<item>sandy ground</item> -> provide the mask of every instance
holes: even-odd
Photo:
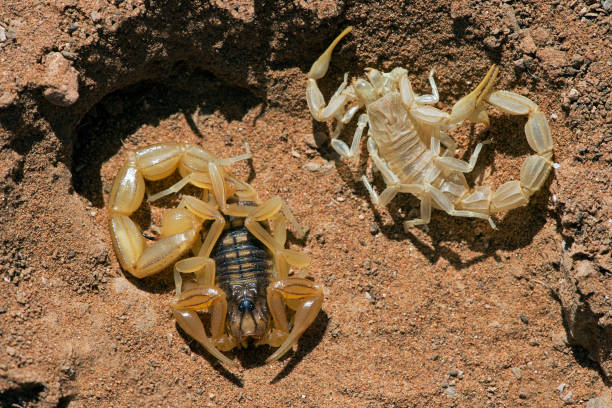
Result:
[[[0,4],[0,370],[0,407],[189,407],[194,406],[421,407],[553,407],[604,404],[612,378],[612,270],[611,255],[612,75],[610,2],[581,1],[395,2],[296,1],[292,2],[87,0],[30,1],[8,0]],[[323,310],[293,352],[276,364],[263,364],[272,348],[251,348],[228,353],[241,367],[228,371],[176,326],[169,307],[174,297],[171,270],[140,281],[121,270],[110,245],[106,204],[114,175],[134,149],[165,141],[196,143],[224,158],[244,152],[245,140],[253,152],[253,161],[232,166],[237,176],[252,183],[263,199],[280,195],[310,232],[303,240],[289,235],[289,246],[312,256],[311,275],[326,288]],[[365,171],[380,191],[385,183],[370,167],[364,146],[360,167],[341,161],[326,141],[331,127],[311,120],[303,95],[309,66],[347,24],[356,28],[336,50],[329,72],[320,83],[326,96],[333,92],[346,72],[358,78],[366,67],[406,67],[416,90],[426,94],[428,71],[434,67],[442,99],[437,106],[447,111],[483,77],[492,62],[501,66],[498,88],[514,91],[535,100],[550,121],[554,139],[554,161],[561,164],[527,206],[495,217],[499,230],[492,230],[486,221],[454,218],[435,210],[430,225],[404,232],[401,221],[415,217],[419,201],[407,195],[398,197],[386,209],[374,206],[358,178]],[[524,117],[510,117],[491,108],[491,131],[466,125],[454,132],[463,159],[468,158],[476,143],[492,137],[469,180],[495,187],[519,177],[520,166],[531,152],[523,133]],[[177,202],[173,198],[140,208],[134,218],[146,230]],[[178,179],[148,184],[156,192]]]

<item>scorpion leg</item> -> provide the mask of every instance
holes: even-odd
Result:
[[[472,171],[475,165],[483,145],[491,143],[491,139],[484,142],[478,143],[468,162],[452,157],[446,156],[439,157],[434,157],[434,162],[440,166],[447,170],[453,171],[457,171],[463,173],[467,173]]]
[[[223,363],[230,366],[235,366],[235,363],[220,352],[215,345],[212,340],[220,340],[216,343],[226,346],[225,348],[229,349],[233,348],[232,339],[223,337],[227,310],[227,303],[225,294],[220,288],[212,286],[197,286],[183,292],[179,295],[178,299],[172,306],[174,315],[179,326],[188,334],[197,341],[210,353]],[[211,320],[210,327],[212,339],[207,336],[205,329],[200,318],[196,312],[201,310],[208,310],[211,315]]]
[[[205,220],[213,220],[213,223],[209,230],[203,243],[198,252],[198,257],[208,257],[210,254],[226,223],[224,216],[216,207],[210,204],[191,196],[184,196],[179,204],[179,208],[186,208],[199,217]]]
[[[403,72],[399,79],[400,100],[405,109],[409,112],[411,116],[419,122],[428,125],[440,126],[447,123],[450,117],[447,113],[442,111],[419,100],[422,96],[417,96],[414,92],[406,72]],[[425,95],[426,99],[434,103],[433,101],[437,95]],[[433,81],[433,77],[429,78]],[[435,88],[435,83],[432,84]]]
[[[366,114],[361,114],[359,117],[357,127],[354,134],[350,149],[346,143],[335,136],[331,139],[331,144],[334,150],[344,159],[348,159],[357,164],[359,157],[359,152],[358,152],[363,132],[368,123],[368,119]]]
[[[249,213],[245,220],[244,224],[247,229],[273,253],[278,276],[280,277],[288,275],[288,265],[293,265],[299,267],[307,267],[310,263],[310,258],[306,255],[300,252],[286,249],[279,244],[279,240],[270,234],[263,226],[260,222],[272,219],[273,220],[277,217],[280,211],[286,217],[286,212],[290,213],[289,208],[280,197],[273,197],[257,207]]]
[[[492,228],[496,228],[491,217],[487,214],[480,213],[472,211],[462,210],[457,210],[454,205],[447,197],[443,192],[433,186],[429,185],[427,187],[431,195],[432,201],[441,209],[447,213],[452,216],[469,217],[478,218],[488,220]]]
[[[430,85],[432,89],[432,95],[426,94],[416,97],[417,102],[423,104],[435,104],[439,102],[439,94],[434,78],[435,70],[431,69],[428,77]]]
[[[454,156],[456,148],[456,143],[446,132],[440,131],[439,131],[437,135],[437,136],[442,144],[446,149],[446,150],[443,155],[446,156],[450,156],[450,157]]]
[[[267,290],[267,299],[271,314],[273,318],[276,329],[289,334],[279,348],[271,355],[267,358],[266,362],[269,363],[277,360],[287,353],[291,347],[295,344],[303,333],[312,323],[321,309],[323,298],[323,292],[322,288],[306,278],[290,277],[270,284]],[[293,323],[293,327],[289,333],[289,327],[290,327],[285,308],[286,306],[296,311]]]
[[[258,196],[254,188],[249,184],[245,182],[239,180],[231,176],[224,177],[228,182],[232,183],[236,186],[236,190],[235,194],[240,200],[254,202],[259,202]]]
[[[403,225],[406,232],[410,227],[427,224],[430,222],[431,212],[431,198],[429,194],[423,194],[420,199],[420,218],[416,218],[411,220],[404,221]]]
[[[368,151],[373,162],[376,167],[382,174],[387,186],[383,192],[379,196],[369,182],[365,176],[362,176],[362,181],[370,194],[370,196],[375,205],[384,206],[392,200],[399,191],[400,180],[398,176],[395,175],[384,160],[379,156],[376,142],[370,137],[367,142]]]
[[[246,153],[234,157],[219,159],[215,158],[212,154],[196,146],[192,145],[188,146],[182,156],[178,157],[173,169],[163,177],[168,177],[178,165],[181,173],[185,176],[176,183],[168,188],[148,197],[148,201],[155,201],[170,194],[177,193],[188,184],[207,190],[211,190],[211,181],[210,176],[207,172],[208,168],[208,163],[214,162],[220,166],[228,166],[238,161],[245,160],[252,158],[252,154],[246,141],[245,146]]]
[[[213,259],[204,257],[195,257],[186,258],[176,263],[174,267],[174,275],[176,294],[178,297],[186,286],[193,286],[193,284],[204,286],[213,286],[215,277],[215,263]],[[183,282],[181,274],[187,274],[192,272],[195,276],[194,282]]]
[[[191,184],[197,187],[210,190],[211,188],[211,183],[210,176],[205,173],[189,173],[189,174],[173,185],[148,197],[148,201],[152,202],[160,199],[168,195],[172,194],[177,193],[188,184]]]
[[[221,165],[222,166],[228,166],[240,161],[252,159],[252,153],[250,150],[248,142],[244,141],[245,146],[245,150],[246,152],[240,155],[234,157],[217,159],[217,164]]]

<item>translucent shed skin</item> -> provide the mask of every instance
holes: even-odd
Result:
[[[355,79],[349,86],[346,73],[344,80],[327,104],[316,82],[326,74],[334,47],[353,29],[349,26],[332,43],[313,65],[309,73],[306,97],[309,109],[314,119],[324,121],[335,119],[336,125],[330,144],[342,158],[358,162],[360,141],[367,127],[367,149],[374,165],[381,173],[386,184],[384,191],[378,194],[363,174],[362,180],[375,205],[385,206],[399,193],[411,193],[420,199],[420,217],[403,222],[405,229],[430,222],[432,208],[440,209],[453,216],[470,217],[488,220],[492,228],[496,227],[490,215],[527,205],[531,196],[543,186],[554,164],[552,160],[553,140],[546,117],[530,99],[512,92],[492,89],[500,69],[493,64],[478,86],[454,105],[450,114],[433,107],[440,100],[432,69],[429,76],[432,94],[420,95],[414,92],[404,68],[396,68],[389,72],[383,72],[370,68],[366,68],[366,78]],[[521,168],[520,179],[507,182],[494,191],[485,186],[469,187],[463,175],[473,170],[483,145],[491,142],[478,143],[468,162],[455,158],[456,143],[447,133],[465,120],[489,126],[489,119],[484,106],[486,102],[497,107],[505,113],[528,116],[525,131],[528,143],[535,153],[527,158]],[[366,112],[359,115],[356,130],[350,147],[338,138],[345,124],[349,123],[360,110]]]

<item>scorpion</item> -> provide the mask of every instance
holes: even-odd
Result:
[[[532,100],[513,92],[492,89],[500,69],[493,64],[484,78],[472,92],[462,98],[454,105],[450,114],[433,107],[440,100],[432,69],[428,77],[432,93],[420,95],[413,91],[406,69],[398,67],[387,73],[366,67],[366,78],[359,78],[348,85],[348,73],[344,73],[344,80],[327,104],[316,81],[324,77],[328,69],[333,50],[340,40],[351,31],[353,27],[347,27],[314,63],[309,71],[306,98],[309,110],[316,121],[336,120],[331,141],[332,148],[343,158],[358,164],[360,143],[364,131],[367,126],[367,150],[374,165],[382,175],[386,187],[379,195],[364,174],[361,179],[375,205],[385,206],[399,193],[410,193],[420,199],[420,217],[403,222],[405,229],[430,222],[432,208],[440,209],[453,216],[478,218],[488,220],[492,228],[497,228],[490,215],[527,205],[531,196],[541,188],[555,164],[551,161],[553,145],[550,127],[545,115]],[[465,120],[489,126],[489,118],[484,106],[485,102],[495,106],[505,113],[528,116],[525,129],[528,144],[536,153],[528,157],[521,167],[520,180],[507,181],[494,192],[487,186],[468,187],[464,174],[472,171],[482,147],[491,141],[478,142],[468,162],[455,158],[456,143],[448,133]],[[350,147],[339,138],[344,126],[364,107],[366,112],[359,115],[355,132]]]
[[[174,263],[175,301],[172,306],[173,314],[179,326],[222,363],[232,367],[236,364],[221,352],[254,343],[278,348],[267,358],[266,363],[276,361],[288,352],[312,323],[321,309],[323,298],[323,289],[309,279],[289,274],[290,266],[304,268],[310,264],[309,256],[285,247],[288,221],[294,228],[298,236],[304,236],[305,230],[300,226],[286,203],[278,196],[262,202],[252,186],[233,177],[227,167],[235,162],[252,158],[247,144],[247,153],[231,158],[219,158],[196,145],[181,143],[162,143],[139,149],[127,159],[114,180],[108,202],[110,235],[115,252],[122,268],[140,279],[159,272]],[[202,189],[202,198],[183,195],[177,207],[166,212],[162,218],[159,237],[148,246],[140,229],[130,217],[141,205],[145,191],[145,180],[162,180],[178,170],[183,179],[164,190],[147,198],[151,202],[178,191],[189,184]],[[209,337],[198,312],[207,312],[210,316]],[[193,256],[178,260],[191,249]],[[191,277],[183,282],[183,274]]]

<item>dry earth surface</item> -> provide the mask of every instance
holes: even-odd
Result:
[[[612,381],[612,269],[611,258],[612,74],[610,1],[575,0],[517,1],[318,1],[2,0],[0,12],[0,407],[189,407],[194,406],[443,407],[609,407],[608,388]],[[140,281],[121,271],[110,245],[106,204],[114,175],[133,149],[164,141],[194,142],[223,157],[239,154],[247,140],[254,154],[253,162],[234,165],[237,176],[250,181],[264,199],[280,194],[310,231],[305,240],[290,236],[290,246],[312,256],[311,275],[326,287],[323,310],[292,353],[278,363],[264,365],[271,348],[251,348],[227,354],[239,362],[240,369],[226,370],[177,327],[168,307],[174,299],[171,270]],[[548,115],[554,138],[554,160],[561,165],[527,206],[496,217],[497,231],[481,220],[454,218],[435,210],[430,225],[404,232],[401,221],[416,216],[419,201],[406,195],[396,198],[388,208],[375,208],[357,177],[365,171],[381,189],[383,180],[370,170],[364,148],[359,168],[341,161],[326,142],[330,127],[312,120],[303,96],[309,66],[347,24],[357,27],[335,51],[330,71],[320,84],[329,96],[347,71],[355,78],[367,67],[406,67],[417,91],[428,92],[427,73],[434,67],[442,98],[437,107],[448,110],[479,81],[493,62],[502,66],[498,87],[528,96]],[[464,159],[478,142],[491,137],[470,180],[495,187],[518,177],[522,162],[531,153],[523,132],[525,117],[509,117],[491,108],[492,130],[464,125],[454,133]],[[134,217],[146,230],[177,200],[169,199],[141,209]],[[174,179],[149,185],[156,192]]]

